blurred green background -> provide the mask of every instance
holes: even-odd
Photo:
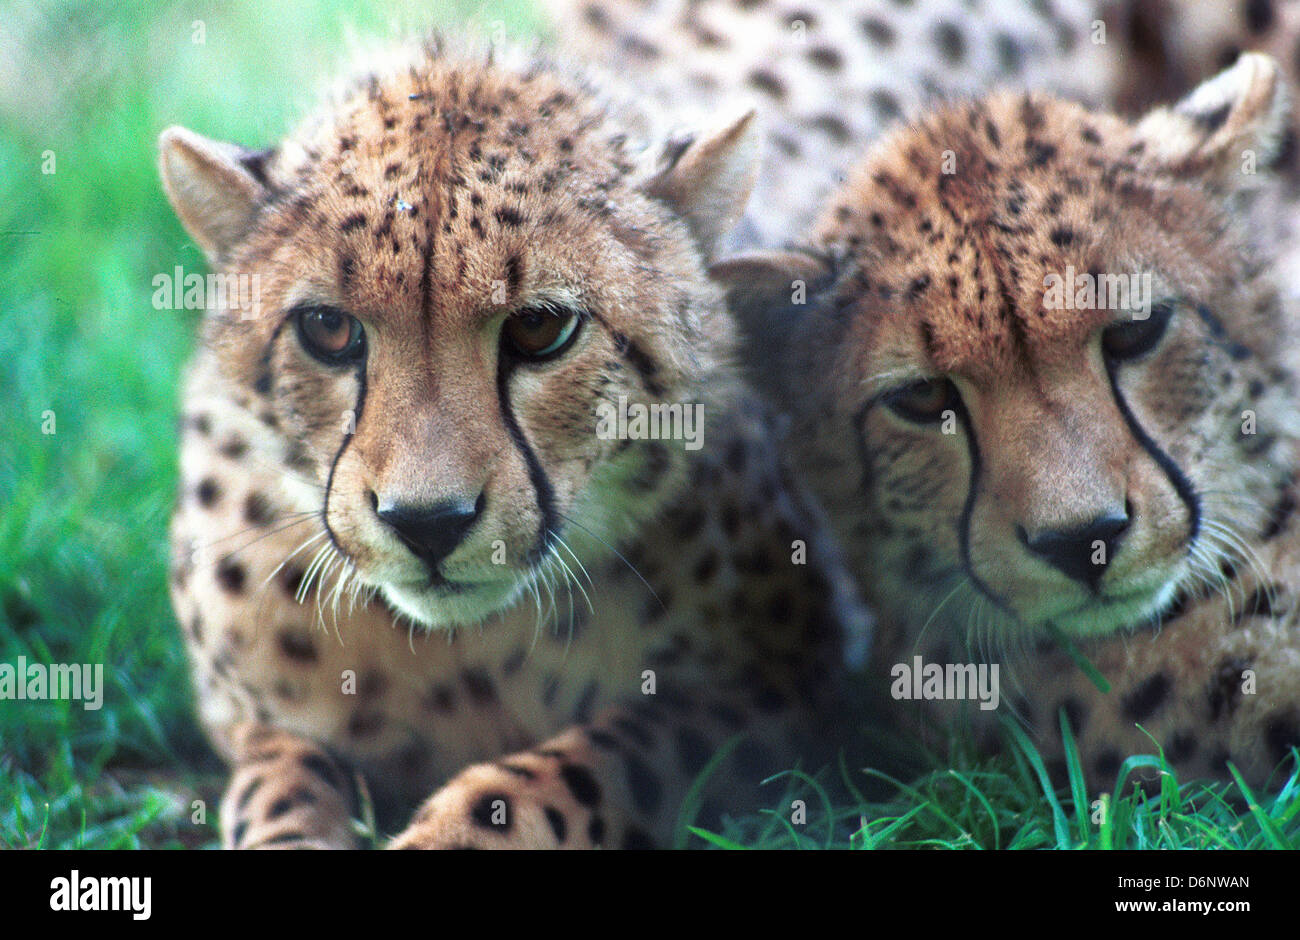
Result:
[[[154,310],[152,280],[159,272],[202,270],[204,258],[172,216],[157,182],[155,140],[173,123],[250,146],[271,145],[316,99],[319,87],[346,65],[357,40],[403,36],[434,25],[534,41],[542,25],[525,0],[348,0],[184,3],[10,2],[0,3],[0,555],[0,662],[105,663],[104,706],[87,712],[80,702],[0,701],[0,847],[213,847],[223,772],[192,719],[186,663],[166,595],[166,526],[174,487],[178,374],[194,343],[196,312]],[[1276,847],[1300,843],[1300,779],[1293,773],[1265,797],[1177,781],[1168,772],[1155,799],[1130,794],[1114,801],[1105,825],[1096,826],[1083,784],[1059,793],[1050,788],[1033,745],[1011,734],[1006,758],[981,762],[962,750],[927,756],[906,782],[858,768],[839,768],[852,796],[832,802],[818,782],[796,772],[777,782],[771,810],[691,843],[767,847]],[[788,812],[794,794],[807,801],[808,823],[792,826]],[[194,800],[206,801],[206,824],[193,823]]]

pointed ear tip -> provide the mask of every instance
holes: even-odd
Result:
[[[191,145],[195,135],[185,127],[178,125],[171,125],[160,132],[157,143],[159,151],[164,154],[177,148]]]
[[[1249,70],[1257,79],[1270,80],[1276,80],[1280,72],[1280,66],[1272,56],[1259,52],[1247,52],[1240,55],[1235,67],[1245,70]]]
[[[1257,52],[1248,52],[1241,54],[1235,64],[1220,74],[1222,78],[1233,76],[1229,81],[1231,85],[1238,89],[1243,98],[1249,97],[1258,100],[1260,95],[1272,97],[1283,90],[1280,65],[1272,56]],[[1211,78],[1206,84],[1214,82]]]

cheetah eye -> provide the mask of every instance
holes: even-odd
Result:
[[[577,311],[546,306],[538,306],[520,310],[509,317],[503,326],[502,337],[509,351],[520,358],[532,361],[544,361],[558,356],[570,346],[578,334],[583,318]]]
[[[1107,358],[1116,362],[1137,359],[1154,348],[1165,333],[1173,312],[1173,304],[1169,302],[1153,304],[1146,318],[1129,320],[1113,324],[1102,331],[1102,349]]]
[[[365,336],[361,323],[354,317],[335,308],[326,306],[305,306],[297,309],[294,316],[298,337],[305,350],[320,361],[330,365],[347,365],[361,360],[365,353]]]
[[[959,402],[959,393],[951,381],[943,378],[919,380],[887,393],[882,399],[884,404],[902,418],[918,424],[927,424],[939,422],[949,410],[954,410]]]

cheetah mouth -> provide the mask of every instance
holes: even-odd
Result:
[[[1181,606],[1181,597],[1176,579],[1171,579],[1158,586],[1108,595],[1100,595],[1064,612],[1045,618],[1045,622],[1049,623],[1065,633],[1078,636],[1101,636],[1122,630],[1157,626],[1169,618],[1170,614]]]
[[[484,585],[454,580],[448,578],[440,572],[430,569],[423,577],[409,581],[395,582],[387,586],[397,590],[414,594],[435,595],[457,595],[470,593]]]
[[[517,582],[505,580],[472,582],[451,580],[440,574],[431,574],[416,580],[400,582],[388,582],[380,585],[383,596],[394,610],[427,629],[434,630],[481,623],[508,606],[520,589]]]

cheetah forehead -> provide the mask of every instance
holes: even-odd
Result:
[[[258,170],[273,195],[260,225],[263,238],[250,240],[246,253],[257,257],[278,239],[291,236],[298,248],[319,244],[319,281],[335,281],[345,292],[367,296],[376,309],[401,303],[404,294],[418,295],[418,281],[431,275],[487,296],[500,283],[513,295],[522,276],[519,254],[535,232],[546,230],[553,246],[594,229],[593,220],[629,233],[663,222],[659,208],[632,193],[655,160],[641,138],[628,135],[634,112],[619,110],[615,126],[609,93],[596,94],[582,75],[560,70],[543,61],[512,55],[450,53],[426,42],[401,64],[354,79],[274,150],[266,153]]]
[[[1116,310],[1050,303],[1051,277],[1101,276],[1146,263],[1142,214],[1157,217],[1162,226],[1194,227],[1207,209],[1144,164],[1129,124],[1051,97],[1004,93],[983,101],[947,107],[881,141],[823,217],[818,240],[861,263],[854,277],[839,284],[840,308],[858,309],[865,303],[878,315],[854,317],[851,327],[872,334],[850,348],[868,347],[884,322],[903,323],[913,340],[903,360],[919,345],[927,362],[921,371],[1003,374],[1023,358],[1027,347],[1047,358],[1116,316]]]
[[[619,161],[657,131],[647,116],[617,97],[619,86],[513,46],[480,50],[464,46],[450,48],[437,38],[386,50],[381,62],[362,61],[365,66],[325,95],[323,104],[297,127],[283,146],[278,162],[281,173],[292,181],[335,167],[321,163],[333,155],[351,175],[392,172],[386,158],[452,151],[461,155],[478,142],[477,157],[496,146],[494,167],[513,160],[562,164]],[[617,127],[609,115],[618,107]],[[635,168],[629,164],[619,167],[626,174]]]

